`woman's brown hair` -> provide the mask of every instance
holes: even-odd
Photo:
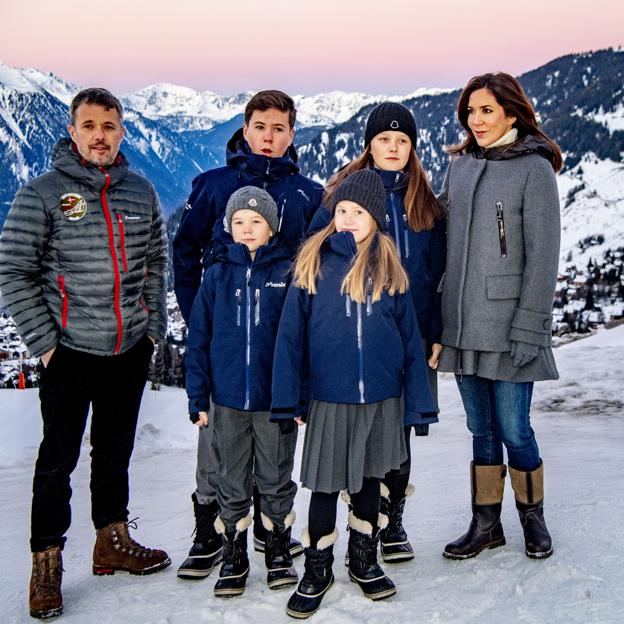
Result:
[[[409,282],[408,277],[398,257],[395,244],[389,236],[380,232],[375,224],[370,234],[359,244],[357,253],[341,285],[341,294],[347,293],[354,302],[365,303],[367,294],[370,288],[372,304],[380,299],[384,289],[391,295],[407,292]],[[321,264],[321,248],[325,240],[337,231],[333,219],[326,227],[313,235],[303,244],[296,258],[294,268],[294,284],[314,295],[317,291],[316,284],[320,274]]]
[[[408,186],[405,194],[404,203],[405,212],[411,229],[417,231],[433,229],[435,219],[444,218],[443,210],[439,205],[432,190],[427,176],[412,146],[407,165],[404,171],[408,179]],[[349,163],[335,174],[326,185],[323,203],[327,206],[331,205],[331,198],[338,185],[350,174],[356,171],[374,166],[369,144],[362,154]]]
[[[558,145],[547,135],[539,129],[534,109],[518,81],[510,74],[500,72],[496,73],[489,73],[474,77],[470,80],[460,95],[457,105],[457,116],[462,126],[466,130],[467,136],[463,142],[446,148],[447,152],[452,155],[476,152],[480,149],[474,136],[468,125],[468,104],[470,96],[475,90],[486,89],[490,91],[498,103],[504,110],[507,117],[516,117],[513,127],[518,130],[518,138],[523,138],[528,135],[538,136],[548,143],[552,151],[551,163],[555,171],[559,171],[563,164],[562,154]]]

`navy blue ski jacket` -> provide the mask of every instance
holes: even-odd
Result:
[[[215,403],[235,409],[250,411],[269,411],[271,403],[271,376],[273,355],[278,325],[289,283],[290,253],[278,233],[268,244],[259,248],[253,261],[246,245],[232,243],[219,253],[205,274],[193,307],[187,343],[186,364],[186,389],[189,400],[189,414],[209,410],[211,395]]]
[[[309,398],[334,403],[371,403],[405,394],[405,425],[438,422],[435,405],[430,392],[421,337],[411,298],[408,293],[391,296],[385,290],[379,302],[371,303],[370,293],[365,303],[354,303],[347,294],[340,294],[341,284],[358,250],[351,232],[341,232],[328,237],[321,250],[321,271],[317,284],[317,295],[310,295],[307,290],[291,285],[288,292],[278,332],[273,365],[272,419],[292,418],[299,399],[301,381],[302,359],[307,352],[308,386]]]
[[[446,255],[445,219],[437,219],[432,230],[415,231],[410,228],[404,206],[404,199],[408,184],[407,176],[404,172],[385,171],[373,168],[381,176],[386,191],[387,203],[386,219],[388,232],[395,241],[397,252],[408,275],[410,283],[410,290],[421,334],[429,343],[440,342],[442,333],[441,314],[441,294],[438,290],[445,269]],[[318,230],[329,223],[331,216],[327,209],[321,205],[310,226],[310,231]]]
[[[226,166],[207,171],[195,178],[189,198],[173,243],[174,288],[182,315],[188,327],[193,302],[201,282],[202,270],[206,270],[226,245],[232,242],[231,235],[224,231],[224,218],[227,201],[232,193],[243,186],[252,185],[265,189],[276,201],[280,222],[280,228],[291,257],[294,256],[311,220],[320,204],[323,190],[322,186],[300,174],[295,150],[292,144],[284,157],[272,158],[262,155],[252,154],[240,128],[227,143]]]

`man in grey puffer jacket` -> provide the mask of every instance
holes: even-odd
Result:
[[[44,431],[34,474],[31,526],[32,573],[30,589],[30,614],[41,619],[62,613],[61,578],[62,569],[61,552],[70,522],[70,476],[77,463],[89,408],[93,410],[90,440],[92,446],[91,487],[93,521],[98,534],[93,555],[93,574],[112,574],[116,569],[144,575],[164,568],[171,563],[165,551],[146,549],[128,536],[128,467],[133,446],[139,408],[155,340],[163,338],[166,330],[166,282],[167,252],[165,228],[155,189],[145,178],[129,170],[127,160],[118,150],[125,133],[120,101],[103,89],[85,89],[73,99],[68,129],[71,139],[61,139],[52,152],[53,170],[29,182],[17,194],[0,238],[0,289],[2,297],[32,355],[41,356],[40,394]]]

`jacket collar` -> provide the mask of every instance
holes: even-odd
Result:
[[[236,265],[241,265],[245,267],[253,266],[255,268],[268,264],[273,261],[290,259],[289,252],[284,242],[284,237],[279,231],[270,239],[269,243],[258,248],[254,259],[252,260],[248,247],[240,243],[231,243],[226,246],[223,252],[218,255],[215,260]]]
[[[273,158],[258,154],[253,154],[243,136],[243,131],[240,127],[227,143],[226,160],[228,165],[238,168],[240,172],[244,172],[253,177],[260,178],[269,182],[283,177],[287,175],[293,175],[299,172],[299,168],[296,163],[297,157],[295,148],[290,145],[285,156]]]
[[[401,192],[408,187],[408,175],[403,171],[391,171],[383,170],[373,167],[373,170],[377,172],[381,178],[387,193],[394,192]]]
[[[336,232],[325,240],[323,244],[333,251],[336,254],[350,258],[354,257],[357,253],[357,247],[352,232]]]
[[[553,153],[551,147],[544,139],[539,136],[533,135],[527,135],[508,145],[490,148],[489,149],[478,146],[473,153],[474,158],[489,160],[509,160],[529,154],[537,154],[552,163],[553,159]]]
[[[64,137],[58,141],[53,148],[51,158],[53,167],[59,171],[97,191],[101,190],[104,186],[106,179],[104,172],[96,166],[84,160],[77,151],[72,140]],[[111,187],[119,183],[126,175],[128,171],[128,162],[123,154],[119,152],[115,162],[106,169],[109,174]]]

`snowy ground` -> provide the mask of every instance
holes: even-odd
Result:
[[[440,557],[444,543],[462,534],[469,521],[468,463],[471,449],[458,394],[451,377],[441,379],[441,424],[432,427],[430,438],[413,439],[413,478],[417,493],[408,502],[406,523],[417,557],[411,563],[385,567],[398,587],[398,594],[390,600],[372,604],[348,581],[342,559],[346,544],[344,505],[340,507],[335,584],[312,622],[369,623],[487,624],[512,623],[613,624],[624,621],[624,547],[622,537],[623,490],[622,483],[624,436],[622,364],[624,325],[556,350],[562,379],[536,385],[533,420],[546,469],[546,514],[556,553],[546,561],[527,560],[509,483],[502,513],[508,545],[464,562],[450,562]],[[264,584],[263,558],[255,552],[251,557],[252,571],[243,597],[217,600],[212,594],[215,575],[200,581],[179,581],[174,572],[186,555],[193,526],[190,499],[193,487],[195,430],[186,418],[183,392],[167,388],[159,393],[146,391],[132,472],[132,514],[140,516],[136,537],[145,544],[167,549],[174,565],[159,574],[142,578],[121,574],[99,578],[91,576],[90,556],[94,535],[89,518],[88,491],[88,451],[86,447],[73,479],[73,520],[64,554],[64,623],[186,624],[207,622],[275,624],[290,621],[284,610],[289,591],[269,591]],[[30,562],[28,547],[29,511],[32,467],[41,430],[36,391],[3,390],[0,394],[0,496],[2,583],[0,589],[0,623],[32,622],[27,613],[27,586]],[[308,493],[302,490],[297,497],[297,535],[305,523]],[[302,559],[296,559],[297,568],[302,572]]]

